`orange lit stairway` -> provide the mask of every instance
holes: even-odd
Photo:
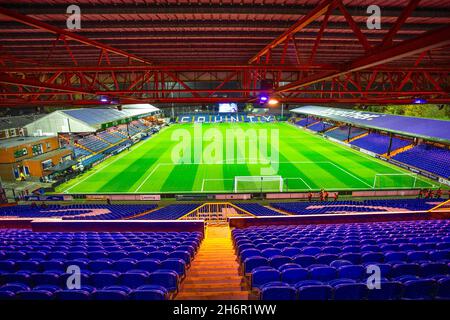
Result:
[[[249,295],[242,283],[243,279],[239,274],[238,269],[239,265],[236,258],[231,238],[231,232],[228,225],[222,225],[218,226],[207,226],[205,237],[187,273],[186,277],[181,285],[181,289],[175,299],[178,300],[247,300]]]

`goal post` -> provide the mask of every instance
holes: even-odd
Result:
[[[414,173],[395,173],[391,174],[375,174],[373,185],[373,189],[394,188],[415,188],[420,187],[418,181],[418,174]]]
[[[243,192],[283,192],[283,178],[280,176],[235,176],[234,181],[234,193]]]

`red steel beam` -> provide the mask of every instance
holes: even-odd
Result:
[[[354,20],[341,1],[338,1],[338,7],[341,12],[342,12],[350,27],[356,36],[366,52],[368,52],[371,48],[371,47],[365,35],[364,35],[359,27]]]
[[[401,43],[387,47],[381,47],[377,48],[368,54],[351,62],[343,64],[338,67],[338,71],[328,71],[315,73],[303,79],[299,80],[278,88],[274,91],[279,93],[302,87],[326,80],[353,72],[374,67],[409,56],[420,53],[450,44],[450,25],[437,30],[431,31],[413,39],[402,41]]]
[[[40,89],[49,89],[53,90],[73,93],[86,94],[93,94],[93,92],[85,90],[81,88],[77,88],[64,86],[55,84],[47,83],[26,79],[20,79],[12,77],[8,75],[0,75],[0,83],[18,86],[32,87]],[[37,94],[40,92],[35,92],[33,93]]]
[[[411,0],[408,4],[404,9],[401,14],[396,21],[389,31],[385,36],[382,41],[380,46],[382,47],[388,45],[392,43],[393,39],[401,27],[416,8],[420,1],[421,0]]]
[[[346,94],[371,95],[402,96],[429,95],[438,95],[444,92],[442,89],[427,91],[420,90],[414,91],[380,91],[378,90],[374,91],[354,90],[349,90],[345,89],[345,91],[333,89],[331,90],[295,90],[288,92],[294,94],[339,94],[337,93]],[[246,93],[249,91],[245,89],[215,90],[217,89],[193,89],[189,91],[177,89],[166,90],[170,93],[190,93],[194,92],[199,93]],[[147,94],[160,93],[162,90],[151,89],[153,90],[124,90],[102,91],[95,91],[94,95],[105,95],[112,94],[116,95],[125,94],[134,94],[138,95]],[[67,91],[49,91],[45,92],[27,91],[25,92],[0,92],[0,96],[25,96],[38,95],[42,96],[49,95],[67,95]],[[260,92],[267,90],[253,89],[252,91]]]
[[[278,100],[282,103],[323,103],[346,104],[411,104],[411,98],[401,98],[397,99],[393,98],[347,98],[343,97],[335,98],[318,98],[296,97],[294,98],[281,98]],[[157,103],[178,103],[182,104],[205,103],[234,102],[247,102],[248,98],[218,98],[214,97],[202,98],[173,98],[145,99],[140,100],[136,99],[121,99],[120,103],[134,103],[138,102]],[[65,107],[78,106],[98,106],[103,104],[96,100],[51,100],[47,101],[39,100],[37,101],[33,101],[33,106],[61,106]],[[11,102],[7,101],[0,101],[0,107],[16,107],[29,106],[31,102],[22,100],[12,100]],[[437,104],[448,104],[450,99],[442,98],[435,98],[431,97],[427,99],[428,103]],[[106,103],[102,105],[111,105]]]
[[[338,71],[337,66],[327,65],[281,65],[277,64],[247,65],[240,65],[236,64],[222,65],[209,64],[173,65],[168,64],[159,66],[153,65],[114,65],[92,66],[76,66],[72,67],[68,66],[15,67],[0,66],[0,72],[9,73],[27,73],[66,72],[113,72],[111,71],[124,72],[155,71],[191,72],[200,71],[208,71],[212,72],[221,71],[243,71],[248,70],[253,71],[257,70],[293,72],[322,70],[331,71]],[[419,67],[415,68],[411,66],[404,66],[400,67],[390,66],[377,66],[376,71],[406,72],[411,70],[435,72],[446,71],[450,71],[450,64],[438,67],[428,66]]]
[[[112,47],[90,39],[66,30],[58,28],[28,16],[20,14],[10,10],[5,9],[0,7],[0,14],[9,18],[17,22],[22,23],[35,28],[59,35],[63,35],[66,39],[70,39],[84,44],[90,46],[125,57],[132,60],[143,63],[148,64],[152,64],[152,62],[148,60],[129,53],[123,50]]]
[[[261,50],[247,62],[250,64],[256,62],[260,58],[266,54],[272,49],[276,47],[284,42],[296,33],[303,29],[319,17],[325,14],[331,4],[335,2],[335,0],[324,0],[315,8],[309,13],[288,29],[282,34]]]

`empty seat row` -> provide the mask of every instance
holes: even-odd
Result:
[[[405,282],[391,281],[383,281],[379,284],[379,288],[373,287],[368,287],[367,283],[362,283],[346,279],[329,283],[309,280],[301,281],[294,285],[292,285],[282,282],[270,282],[261,287],[260,299],[265,300],[400,300],[424,300],[439,299],[446,300],[450,299],[450,276],[437,281],[433,279],[413,279]]]

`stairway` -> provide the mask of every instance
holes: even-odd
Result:
[[[231,232],[228,225],[221,225],[217,226],[208,226],[206,229],[205,237],[187,273],[186,277],[181,285],[181,288],[174,300],[248,300],[249,292],[245,290],[242,283],[243,279],[239,274],[238,269],[239,265],[237,261],[231,238]]]

